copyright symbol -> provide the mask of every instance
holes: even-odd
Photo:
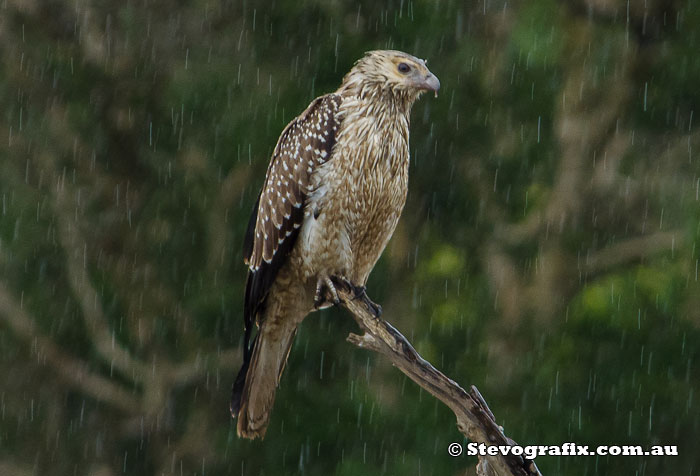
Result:
[[[462,445],[459,443],[454,442],[448,445],[448,454],[451,456],[456,457],[461,455],[463,451]]]

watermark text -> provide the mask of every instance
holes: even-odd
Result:
[[[561,445],[536,445],[520,446],[516,445],[508,446],[487,445],[483,443],[470,442],[466,446],[466,456],[486,456],[511,455],[522,456],[527,459],[532,460],[539,456],[670,456],[678,456],[678,449],[676,445],[654,445],[646,449],[638,445],[602,445],[594,447],[568,442]],[[448,445],[448,455],[455,457],[460,456],[465,453],[465,449],[462,444],[454,442]]]

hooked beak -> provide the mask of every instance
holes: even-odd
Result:
[[[438,78],[432,73],[428,73],[425,77],[420,80],[416,86],[421,89],[432,91],[435,93],[435,97],[437,97],[440,86],[440,82]]]

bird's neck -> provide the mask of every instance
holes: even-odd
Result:
[[[410,114],[413,103],[417,100],[420,93],[410,92],[405,90],[383,87],[377,84],[365,82],[346,81],[336,92],[346,98],[351,98],[356,100],[360,103],[367,105],[368,113],[375,111],[384,115],[405,115],[407,118]]]
[[[364,170],[387,171],[386,174],[393,176],[398,173],[402,177],[407,173],[408,160],[410,110],[414,100],[390,90],[364,87],[341,89],[336,93],[344,97],[339,111],[342,118],[342,124],[338,139],[341,143],[349,137],[356,146],[355,154]]]

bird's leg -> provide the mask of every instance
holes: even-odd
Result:
[[[381,305],[374,303],[367,295],[365,286],[359,286],[355,285],[346,278],[333,277],[331,279],[335,280],[339,283],[341,283],[348,287],[352,290],[354,295],[353,300],[359,299],[367,306],[374,316],[375,318],[379,318],[382,313],[382,309]]]
[[[328,293],[334,305],[338,305],[340,302],[337,291],[333,282],[328,276],[324,276],[317,279],[316,290],[314,300],[315,309],[320,309],[323,304],[328,301],[327,297]]]
[[[365,286],[355,286],[354,289],[355,295],[355,299],[361,299],[364,303],[372,312],[375,318],[380,318],[382,313],[382,306],[372,301],[367,295]]]

